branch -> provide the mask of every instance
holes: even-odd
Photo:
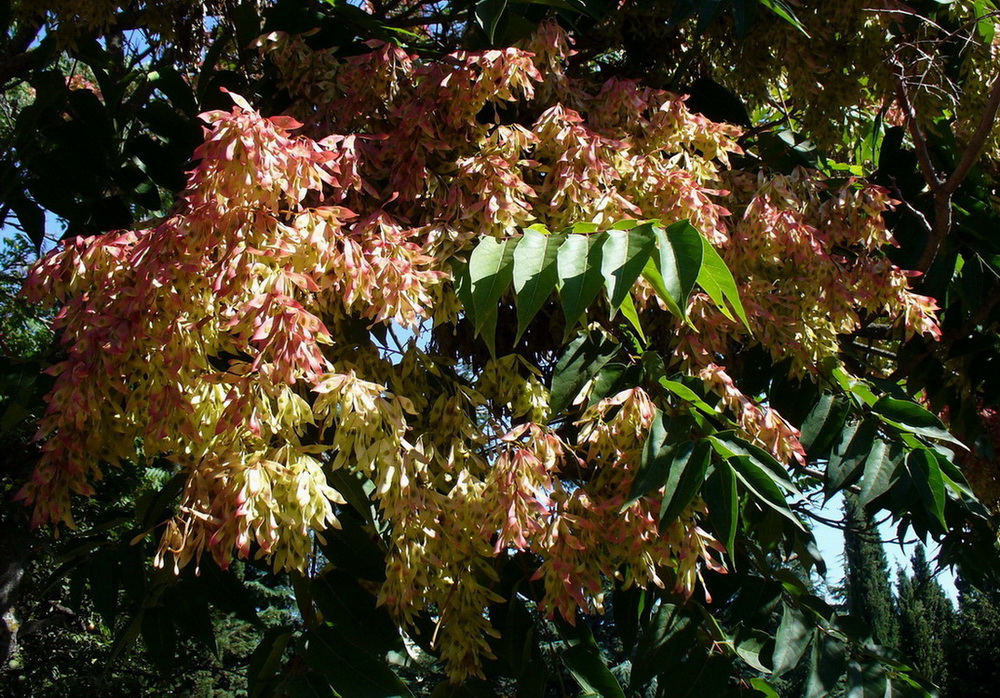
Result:
[[[925,180],[932,191],[937,192],[943,184],[936,172],[931,160],[928,146],[919,124],[915,110],[908,96],[901,66],[894,60],[889,64],[896,83],[896,97],[904,113],[907,126],[914,144],[919,164]]]
[[[994,78],[990,89],[986,105],[979,122],[956,169],[941,187],[950,194],[956,191],[982,153],[986,140],[989,136],[995,124],[1000,104],[1000,74]]]

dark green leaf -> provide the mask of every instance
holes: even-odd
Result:
[[[638,636],[640,617],[648,600],[646,591],[634,585],[628,589],[623,589],[618,584],[613,593],[613,599],[612,608],[614,617],[615,627],[622,642],[623,647],[626,653],[630,653],[635,644]]]
[[[772,649],[772,639],[767,634],[759,630],[751,630],[741,634],[735,642],[735,650],[737,655],[747,664],[758,671],[765,673],[771,673],[771,669],[765,664]]]
[[[333,624],[343,635],[352,637],[358,646],[374,655],[382,654],[391,649],[402,649],[402,643],[397,627],[384,606],[378,607],[376,597],[360,586],[357,581],[348,574],[339,570],[328,570],[312,580],[311,589],[312,595],[326,622]]]
[[[625,388],[624,382],[630,373],[634,372],[634,366],[629,367],[622,363],[612,362],[604,366],[594,379],[593,386],[589,396],[588,406],[592,405],[605,398],[616,393]]]
[[[601,252],[607,233],[601,233],[596,235],[570,234],[557,251],[557,267],[559,278],[559,291],[566,320],[566,338],[571,335],[581,315],[597,296],[604,282],[601,270]]]
[[[649,284],[658,297],[663,301],[666,306],[668,311],[680,318],[685,318],[684,312],[671,295],[665,284],[663,277],[660,272],[656,260],[656,255],[653,255],[647,262],[642,271],[642,276]]]
[[[630,292],[646,264],[655,245],[655,241],[652,224],[647,223],[634,227],[629,230],[609,230],[601,252],[601,271],[604,277],[608,301],[613,316]]]
[[[516,698],[544,698],[545,694],[548,673],[544,662],[536,660],[527,664],[523,674],[517,679]]]
[[[285,627],[275,627],[266,630],[261,641],[252,653],[247,671],[248,687],[249,698],[263,698],[269,695],[275,683],[274,679],[282,663],[285,650],[293,634],[292,629]]]
[[[555,289],[558,279],[556,256],[562,241],[562,236],[548,234],[535,229],[528,228],[524,234],[513,254],[513,285],[516,297],[518,325],[515,342],[519,340],[528,325]]]
[[[799,529],[804,530],[804,526],[798,518],[789,508],[786,500],[778,485],[769,473],[747,456],[736,455],[728,459],[738,478],[755,498],[793,523]]]
[[[681,317],[685,317],[688,299],[698,279],[701,269],[704,254],[702,238],[698,231],[686,219],[672,224],[666,230],[654,228],[658,249],[658,255],[654,257],[668,294],[673,302],[681,311]]]
[[[913,451],[907,455],[906,464],[915,487],[925,507],[940,523],[943,530],[947,530],[944,512],[946,497],[944,481],[940,467],[932,452],[927,449],[920,448]]]
[[[776,460],[772,454],[736,435],[736,431],[728,430],[713,434],[713,444],[718,452],[725,457],[736,455],[749,457],[754,464],[768,473],[773,480],[786,490],[799,495],[798,490],[789,478],[785,467]]]
[[[467,309],[472,319],[476,334],[490,335],[496,320],[496,310],[500,298],[511,284],[513,269],[513,255],[518,239],[500,240],[490,237],[483,237],[471,254],[468,267],[469,279],[469,293],[473,306]]]
[[[88,578],[91,597],[94,607],[102,617],[104,624],[110,629],[114,629],[118,603],[118,565],[114,549],[108,545],[104,545],[93,554],[88,565]]]
[[[693,444],[689,442],[681,445],[676,453],[670,466],[670,470],[666,483],[663,501],[661,505],[660,524],[661,530],[674,522],[691,502],[702,486],[711,460],[711,446],[706,440],[700,440]]]
[[[968,481],[965,476],[954,463],[951,458],[939,452],[933,452],[944,475],[947,479],[949,485],[957,492],[971,498],[975,498],[975,495]]]
[[[626,294],[618,308],[622,312],[622,316],[626,319],[635,331],[636,335],[641,343],[643,350],[648,342],[642,329],[637,310],[630,294]]]
[[[222,571],[210,557],[200,562],[201,573],[197,580],[200,587],[210,602],[223,611],[231,613],[257,627],[261,627],[262,623],[257,614],[254,599],[241,579],[236,576],[232,569]]]
[[[865,462],[859,504],[864,507],[887,491],[890,487],[901,458],[901,454],[884,441],[880,439],[876,439]]]
[[[874,446],[877,427],[874,421],[867,419],[859,423],[855,422],[846,425],[828,460],[826,481],[823,486],[827,497],[853,484],[861,477],[864,465]]]
[[[751,687],[767,698],[780,698],[780,696],[771,684],[763,678],[752,678],[750,682]]]
[[[284,686],[284,690],[289,698],[336,698],[336,696],[327,682],[317,672],[309,672],[309,673],[297,675],[288,681]],[[250,698],[254,698],[253,693]]]
[[[553,375],[550,396],[550,405],[553,415],[557,415],[570,406],[583,388],[618,352],[619,346],[600,334],[596,340],[592,334],[584,334],[573,341],[557,363]]]
[[[309,630],[304,637],[302,654],[310,667],[325,677],[336,692],[343,698],[396,698],[401,696],[412,697],[411,692],[386,663],[366,652],[334,628],[326,626]]]
[[[43,209],[36,203],[27,197],[23,191],[14,191],[8,195],[7,202],[16,215],[21,228],[31,241],[37,251],[41,248],[45,232],[45,215]]]
[[[848,665],[847,680],[847,698],[884,698],[887,686],[887,676],[884,668],[877,660],[869,660],[863,666],[852,660]]]
[[[785,0],[759,0],[760,4],[768,8],[776,15],[787,22],[798,30],[807,37],[810,36],[801,21],[797,18],[791,8]]]
[[[481,679],[473,678],[468,678],[460,684],[456,685],[447,680],[440,683],[436,686],[431,694],[430,698],[495,698],[495,692],[488,682]]]
[[[733,310],[749,332],[750,328],[739,294],[735,281],[730,271],[711,243],[702,236],[702,247],[703,253],[702,262],[697,279],[697,282],[708,295],[723,314],[730,319],[735,319],[732,313]]]
[[[477,0],[475,7],[475,16],[477,25],[481,28],[490,43],[494,42],[496,31],[507,7],[507,0]]]
[[[142,531],[148,531],[160,523],[163,518],[173,513],[173,506],[187,479],[187,473],[178,473],[165,483],[161,489],[154,493],[150,492],[137,499],[136,506],[136,520]]]
[[[739,517],[739,504],[736,489],[736,477],[732,467],[729,463],[723,462],[716,465],[713,472],[708,478],[702,491],[702,495],[709,509],[709,518],[712,523],[718,539],[724,544],[731,561],[734,559],[734,546]]]
[[[805,698],[826,698],[831,695],[838,681],[845,671],[846,653],[846,647],[840,640],[816,628],[814,635],[811,665],[806,687]]]
[[[943,424],[933,413],[911,401],[895,399],[885,394],[872,406],[871,410],[885,422],[902,430],[922,436],[947,441],[966,448],[959,440],[947,432]]]
[[[632,484],[629,498],[622,506],[622,510],[626,509],[635,501],[641,497],[663,486],[668,478],[669,468],[678,444],[666,444],[669,427],[669,418],[661,411],[657,409],[644,445],[638,470]]]
[[[747,21],[746,0],[733,0],[733,5],[732,12],[735,31],[738,39],[742,40],[746,38]]]
[[[153,606],[145,608],[142,614],[141,629],[144,643],[155,666],[162,671],[167,671],[173,666],[175,658],[175,650],[176,632],[170,610],[162,606]]]
[[[148,78],[155,88],[164,94],[170,101],[173,106],[183,112],[189,117],[195,117],[198,112],[198,108],[193,90],[186,79],[175,69],[170,67],[161,67],[150,73]]]
[[[607,698],[625,698],[625,694],[617,680],[602,660],[597,649],[584,644],[580,644],[569,648],[562,653],[561,658],[578,684],[584,692]]]
[[[785,604],[783,608],[782,618],[775,637],[775,649],[773,655],[773,673],[776,678],[796,667],[807,649],[812,636],[811,629],[801,611],[789,605]]]
[[[347,513],[339,516],[341,529],[329,529],[322,534],[325,542],[321,544],[321,549],[331,564],[357,578],[379,582],[385,580],[385,553],[378,540],[357,518]]]
[[[717,412],[709,405],[693,390],[679,381],[675,381],[664,378],[660,378],[658,382],[662,387],[682,400],[691,404],[706,415],[717,416]]]
[[[724,655],[707,653],[703,650],[693,654],[677,667],[675,671],[660,676],[658,695],[664,698],[706,698],[710,696],[724,696],[732,670],[731,661]]]
[[[520,676],[532,659],[533,652],[537,647],[537,640],[535,636],[535,622],[518,592],[522,582],[517,582],[507,597],[508,601],[492,606],[490,613],[490,619],[496,629],[502,634],[497,641],[491,643],[498,660],[505,663],[510,672],[510,676]]]
[[[359,473],[353,472],[343,468],[326,472],[328,483],[340,493],[351,507],[369,524],[374,523],[373,505],[369,495],[374,488],[373,483]]]
[[[644,629],[637,646],[629,684],[630,693],[634,693],[660,673],[668,673],[678,665],[695,640],[698,630],[698,624],[687,614],[682,606],[666,602],[660,602],[652,613],[648,625]]]
[[[832,445],[833,440],[840,432],[848,414],[850,405],[846,399],[826,393],[824,393],[803,422],[800,441],[811,458],[824,454]]]
[[[179,630],[204,646],[218,656],[218,650],[212,617],[208,603],[202,594],[200,589],[187,582],[183,582],[177,586],[167,590],[164,595],[165,605],[171,613]]]

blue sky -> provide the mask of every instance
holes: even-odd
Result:
[[[844,576],[843,551],[843,533],[839,529],[816,522],[813,529],[820,550],[828,566],[827,586],[836,586]],[[884,545],[890,568],[892,585],[895,586],[898,568],[910,569],[909,559],[913,554],[917,542],[915,538],[906,540],[903,545],[893,542]],[[942,570],[936,578],[948,595],[953,601],[957,599],[957,591],[954,573],[950,570]],[[825,518],[838,519],[842,516],[842,497],[837,494],[818,513]],[[884,541],[893,541],[897,538],[895,528],[889,521],[880,526],[880,535]],[[927,546],[927,557],[933,566],[939,547],[931,541]]]

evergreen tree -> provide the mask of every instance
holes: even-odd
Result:
[[[898,647],[899,628],[895,612],[887,559],[875,525],[870,516],[858,504],[856,495],[847,492],[844,504],[847,526],[845,533],[845,589],[848,609],[851,614],[866,621],[870,626],[873,639],[879,644],[889,647]]]
[[[919,672],[939,686],[946,695],[949,675],[946,657],[946,645],[954,628],[954,612],[951,602],[940,585],[934,578],[923,546],[918,546],[911,559],[912,576],[908,576],[903,570],[899,572],[897,592],[899,612],[900,649],[903,656],[916,667]]]
[[[949,674],[948,695],[964,698],[977,698],[995,695],[1000,681],[1000,590],[983,591],[972,586],[960,577],[956,582],[959,590],[957,620],[946,644],[946,655]]]

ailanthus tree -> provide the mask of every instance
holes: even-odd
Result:
[[[554,14],[541,5],[374,3],[366,7],[280,2],[262,15],[252,3],[220,7],[236,33],[254,36],[231,50],[230,24],[206,22],[206,59],[234,49],[240,80],[180,72],[161,85],[172,119],[203,107],[201,136],[174,204],[143,226],[130,224],[152,200],[121,192],[123,219],[83,219],[84,190],[65,209],[84,227],[36,266],[25,290],[31,300],[57,305],[60,354],[39,426],[40,460],[19,493],[38,523],[73,526],[74,497],[94,498],[107,468],[156,467],[172,476],[165,488],[142,499],[117,551],[156,550],[121,642],[141,633],[151,650],[169,654],[179,587],[205,590],[238,558],[290,575],[302,623],[267,635],[251,662],[251,694],[409,695],[386,656],[403,657],[442,682],[435,692],[542,693],[572,677],[584,691],[612,697],[646,690],[773,695],[769,680],[808,662],[807,695],[823,696],[845,681],[854,690],[919,694],[930,686],[812,593],[807,575],[822,564],[808,526],[813,496],[854,489],[861,507],[891,512],[902,528],[944,539],[946,556],[985,577],[996,572],[996,531],[962,473],[961,445],[935,413],[947,407],[964,438],[974,440],[984,398],[955,364],[972,291],[950,291],[982,257],[968,228],[997,218],[988,195],[997,96],[991,3],[875,13],[860,3],[791,5],[769,2],[565,4]],[[116,10],[129,9],[168,45],[184,36],[152,8],[111,2],[54,9],[71,47],[116,25]],[[611,599],[623,664],[608,667],[587,621]],[[105,108],[112,90],[68,90],[96,112],[68,111],[58,118],[72,125]],[[153,177],[156,159],[121,153],[163,190],[176,180]],[[975,336],[994,334],[991,305],[976,310]],[[913,82],[925,54],[930,86],[926,95]],[[952,57],[952,23],[969,42]],[[41,163],[25,140],[18,166]],[[153,128],[153,145],[174,142]]]

